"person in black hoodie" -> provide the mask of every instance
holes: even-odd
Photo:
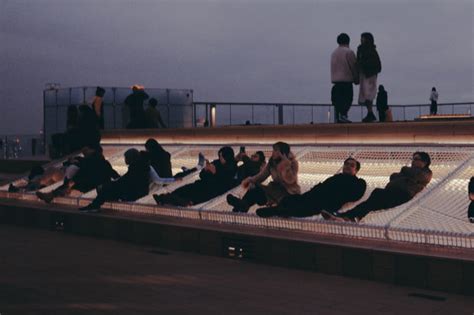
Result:
[[[376,104],[377,110],[379,114],[379,121],[381,122],[385,122],[386,120],[386,111],[389,109],[388,104],[388,97],[387,92],[384,87],[383,85],[379,85],[378,90],[378,92],[376,100]]]
[[[235,178],[237,170],[237,165],[234,156],[234,152],[231,147],[225,146],[218,151],[219,158],[210,163],[206,159],[206,163],[199,175],[200,179],[192,183],[179,188],[171,193],[158,195],[154,193],[153,197],[158,204],[168,204],[180,206],[190,206],[204,202],[224,193],[237,185]]]
[[[149,190],[149,180],[150,166],[147,155],[135,149],[130,149],[125,152],[124,156],[125,162],[128,166],[128,171],[116,181],[106,183],[103,185],[97,187],[97,197],[88,205],[79,209],[82,212],[98,212],[103,204],[107,201],[114,201],[118,200],[127,201],[134,201],[148,194]]]
[[[338,210],[346,203],[358,200],[362,197],[365,192],[367,186],[365,180],[355,176],[360,169],[360,162],[350,156],[344,162],[342,172],[331,177],[313,187],[311,190],[301,195],[297,194],[284,197],[276,207],[259,208],[255,213],[261,217],[279,216],[288,217],[306,217],[320,214],[322,210],[334,211]]]
[[[359,69],[360,78],[359,105],[365,105],[368,112],[366,117],[361,121],[366,122],[372,122],[376,120],[372,107],[376,95],[377,85],[377,74],[381,72],[382,69],[381,62],[374,43],[374,36],[370,33],[361,33],[361,43],[358,47],[357,52],[357,62]]]
[[[172,173],[171,156],[155,139],[149,138],[145,144],[145,148],[148,153],[151,165],[160,177],[165,178],[169,178],[173,177]]]
[[[38,198],[48,203],[50,203],[55,197],[69,195],[72,190],[76,190],[85,193],[94,189],[98,186],[103,184],[109,181],[113,178],[118,178],[119,174],[114,170],[108,161],[104,159],[102,148],[99,146],[94,146],[91,145],[83,147],[82,151],[83,157],[76,157],[66,170],[64,180],[62,185],[50,192],[46,193],[38,191],[36,194]]]
[[[266,165],[265,157],[264,152],[258,151],[253,154],[249,157],[244,150],[235,156],[235,160],[244,162],[238,167],[237,172],[237,180],[239,184],[246,178],[257,175]]]

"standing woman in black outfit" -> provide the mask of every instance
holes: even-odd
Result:
[[[104,128],[104,113],[103,102],[103,98],[105,94],[105,89],[101,87],[98,86],[96,89],[95,96],[91,106],[97,118],[99,129],[103,130]]]

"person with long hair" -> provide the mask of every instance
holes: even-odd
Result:
[[[273,145],[273,150],[272,155],[265,167],[257,175],[245,178],[242,182],[242,187],[249,189],[241,199],[229,193],[226,197],[227,201],[233,208],[232,212],[248,212],[249,208],[254,204],[271,206],[278,203],[286,196],[296,194],[300,194],[301,190],[297,177],[299,166],[294,154],[290,150],[290,146],[284,142],[278,142]],[[267,185],[261,184],[271,175],[272,181]]]
[[[172,173],[171,154],[165,150],[157,140],[151,138],[146,141],[145,146],[146,151],[148,154],[150,160],[150,164],[154,169],[159,176],[163,178],[169,178],[173,177]]]
[[[380,58],[376,49],[373,34],[366,32],[361,34],[361,43],[358,47],[357,52],[357,62],[359,70],[360,86],[358,103],[362,106],[366,105],[367,111],[367,116],[361,121],[366,122],[372,122],[376,120],[372,107],[377,91],[377,75],[381,72],[382,68]]]

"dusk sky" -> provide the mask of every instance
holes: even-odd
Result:
[[[336,45],[336,37],[341,31],[351,35],[351,47],[355,50],[362,32],[373,32],[383,68],[378,81],[388,89],[390,104],[427,103],[431,87],[436,86],[440,95],[439,102],[453,102],[474,101],[473,75],[474,55],[474,0],[416,1],[375,0],[275,1],[190,0],[186,1],[58,0],[0,0],[0,89],[2,112],[0,119],[0,134],[38,133],[42,126],[42,92],[47,82],[59,82],[61,87],[98,85],[127,87],[138,83],[150,88],[192,88],[196,101],[307,102],[330,103],[329,58]]]

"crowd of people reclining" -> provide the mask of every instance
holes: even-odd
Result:
[[[431,159],[427,152],[413,152],[411,166],[403,166],[399,171],[390,175],[389,180],[384,188],[375,188],[366,200],[347,211],[340,211],[345,205],[359,201],[365,194],[367,187],[366,181],[357,175],[362,166],[355,157],[349,157],[344,161],[340,172],[317,184],[302,194],[298,179],[299,164],[289,145],[284,142],[278,142],[273,145],[271,155],[267,162],[264,152],[258,151],[248,156],[243,146],[237,155],[229,145],[219,149],[217,158],[211,162],[200,153],[196,167],[189,169],[183,167],[183,172],[172,175],[171,155],[155,139],[148,139],[145,144],[145,152],[129,148],[124,154],[125,163],[128,168],[126,173],[120,176],[105,158],[100,145],[92,144],[84,146],[81,151],[82,155],[69,158],[59,167],[42,168],[36,167],[32,169],[25,184],[16,186],[10,183],[9,192],[24,192],[35,191],[38,198],[48,203],[57,197],[70,195],[74,191],[86,193],[95,189],[97,194],[90,204],[79,209],[84,212],[97,212],[106,201],[136,201],[163,186],[181,180],[190,174],[199,174],[199,178],[168,193],[153,194],[153,198],[158,205],[171,205],[185,207],[196,205],[225,194],[227,202],[235,213],[247,213],[254,204],[261,206],[255,213],[260,217],[307,217],[320,214],[327,220],[358,222],[371,212],[392,208],[405,203],[412,199],[428,185],[432,178]],[[469,197],[471,201],[468,213],[469,220],[474,223],[474,176],[469,185]],[[246,190],[242,198],[227,192],[240,185]],[[55,184],[61,184],[49,192],[44,192],[43,188]],[[266,184],[268,178],[272,179]]]

